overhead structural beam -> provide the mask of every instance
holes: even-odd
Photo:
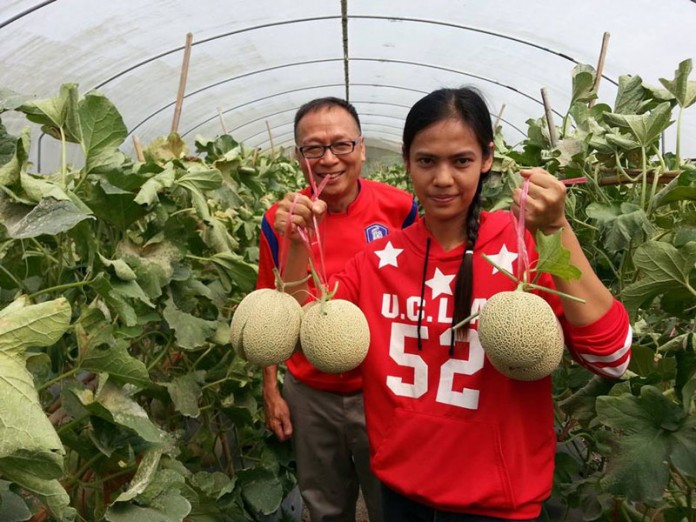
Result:
[[[348,13],[347,0],[341,0],[342,33],[343,54],[344,66],[345,97],[346,101],[350,101],[350,86],[349,63],[348,29]]]
[[[389,60],[373,58],[353,58],[352,61],[376,62],[392,64],[413,66],[422,68],[439,70],[472,78],[495,85],[515,93],[533,102],[543,106],[542,101],[529,94],[520,90],[515,87],[487,77],[472,74],[462,70],[446,67],[437,66],[429,64],[410,61],[394,60]],[[205,86],[186,94],[185,98],[192,97],[205,92],[214,87],[246,77],[257,75],[276,70],[317,63],[325,63],[337,61],[336,59],[327,59],[323,60],[318,60],[288,63],[265,68],[221,80]],[[174,103],[169,103],[152,112],[129,130],[129,134],[134,132],[148,121],[158,115],[163,111],[168,109]],[[563,116],[559,113],[557,113],[559,117]]]

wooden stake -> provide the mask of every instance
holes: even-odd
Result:
[[[187,78],[193,37],[192,33],[187,33],[182,66],[180,77],[179,88],[175,108],[174,116],[172,124],[171,131],[173,133],[178,131],[179,122],[182,108]]]
[[[221,108],[219,107],[217,107],[218,114],[221,126],[224,134],[228,134],[228,133],[224,120]]]
[[[267,120],[265,121],[269,138],[271,149],[271,156],[275,158],[275,151],[272,133],[271,132],[270,126]]]
[[[610,34],[609,32],[604,32],[600,54],[597,67],[596,74],[595,82],[593,86],[593,90],[596,94],[598,92],[599,84],[601,80],[605,60],[607,51]],[[589,101],[588,107],[592,107],[596,101],[593,99]]]
[[[494,134],[502,118],[502,116],[506,106],[507,105],[503,104],[498,114],[493,127]]]
[[[551,144],[552,147],[556,147],[557,143],[557,134],[555,126],[553,119],[552,109],[550,103],[548,99],[547,89],[545,87],[541,89],[541,93],[545,111]]]
[[[143,150],[141,144],[137,135],[133,134],[132,139],[137,158],[139,162],[144,162],[145,160]]]

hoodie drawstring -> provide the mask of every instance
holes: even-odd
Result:
[[[421,292],[417,328],[417,345],[419,350],[422,350],[421,328],[423,315],[424,315],[424,299],[427,270],[429,258],[429,254],[431,242],[429,236],[426,240],[426,250],[422,277]]]

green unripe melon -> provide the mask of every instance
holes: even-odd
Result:
[[[481,344],[489,360],[498,371],[511,378],[527,381],[537,380],[547,376],[557,367],[562,358],[564,343],[563,333],[557,318],[549,304],[537,295],[520,291],[509,291],[496,294],[489,299],[481,311],[479,318],[478,332]]]
[[[369,326],[363,313],[357,306],[348,301],[338,299],[320,303],[315,303],[305,309],[300,332],[300,340],[303,352],[309,361],[319,370],[328,373],[341,373],[357,368],[362,362],[367,354],[370,342]]]
[[[231,343],[239,355],[251,362],[262,367],[281,363],[290,357],[294,351],[299,335],[302,314],[300,305],[293,297],[285,293],[272,289],[260,289],[248,294],[237,307],[231,323]]]

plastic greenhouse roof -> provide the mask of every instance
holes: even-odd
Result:
[[[558,124],[569,106],[572,68],[580,62],[597,67],[604,32],[610,33],[598,101],[613,104],[620,75],[639,75],[647,84],[659,86],[659,78],[672,79],[679,62],[696,56],[696,3],[692,0],[528,0],[498,0],[483,2],[468,0],[300,0],[164,0],[108,2],[104,0],[0,0],[0,87],[43,98],[57,95],[61,83],[78,83],[81,93],[98,89],[118,107],[130,132],[146,143],[171,131],[187,32],[193,35],[183,107],[178,130],[191,145],[196,135],[212,137],[225,131],[252,147],[293,146],[292,123],[296,108],[311,98],[330,95],[349,98],[360,114],[368,147],[399,151],[403,120],[410,106],[425,93],[442,86],[474,85],[484,92],[494,114],[500,114],[506,139],[514,145],[526,135],[526,120],[543,116],[541,89],[546,88]],[[682,155],[696,157],[696,110],[686,110],[682,127]],[[32,149],[35,162],[57,157],[59,147],[51,138],[36,136]],[[24,120],[7,112],[2,121],[15,134]],[[667,150],[674,150],[674,125],[665,135]],[[130,139],[123,150],[133,151]]]

